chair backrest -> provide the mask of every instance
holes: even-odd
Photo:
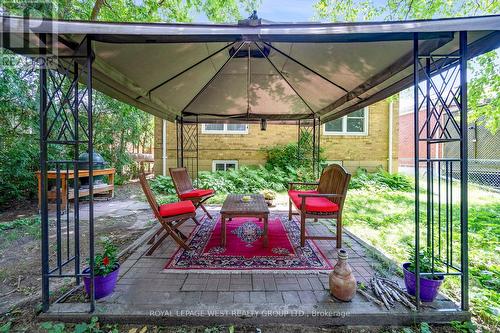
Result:
[[[333,202],[339,205],[339,208],[342,209],[345,198],[350,180],[351,176],[343,167],[337,164],[331,164],[324,169],[319,181],[318,190],[319,193],[328,194],[338,194],[343,195],[343,197],[333,198],[329,199]]]
[[[156,218],[160,219],[161,221],[161,216],[159,212],[159,206],[149,185],[147,181],[145,173],[141,172],[139,174],[139,178],[141,186],[144,192],[148,202],[151,207]]]
[[[192,182],[190,177],[186,168],[169,168],[169,172],[173,183],[175,188],[178,195],[189,192],[194,190]]]

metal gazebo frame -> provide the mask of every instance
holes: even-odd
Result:
[[[93,259],[94,255],[93,176],[93,110],[92,95],[93,83],[103,85],[102,77],[96,77],[93,72],[95,57],[92,41],[107,42],[122,38],[123,43],[145,42],[149,36],[155,36],[154,43],[182,42],[183,33],[197,41],[252,41],[271,64],[271,60],[256,42],[262,43],[280,54],[283,52],[269,43],[275,38],[282,41],[292,41],[295,35],[287,31],[298,27],[277,27],[274,35],[266,34],[254,27],[243,29],[231,25],[223,35],[225,27],[216,26],[214,34],[205,32],[206,26],[182,26],[182,34],[177,26],[139,25],[133,34],[125,34],[127,28],[119,24],[111,25],[112,31],[103,30],[98,23],[78,22],[73,26],[68,22],[60,21],[69,34],[77,29],[86,37],[77,45],[65,45],[74,52],[58,56],[57,68],[44,61],[39,62],[40,114],[41,220],[42,236],[41,262],[42,266],[42,311],[48,311],[50,304],[50,281],[55,278],[73,278],[77,289],[81,284],[82,277],[89,278],[91,283],[90,312],[95,310]],[[467,31],[460,31],[467,22],[467,18],[450,21],[450,31],[459,31],[459,50],[451,54],[431,54],[432,50],[423,46],[436,26],[427,27],[419,22],[394,22],[398,29],[391,38],[413,40],[413,53],[400,60],[405,64],[413,62],[413,74],[393,84],[400,90],[414,83],[415,211],[415,252],[416,274],[420,277],[439,274],[461,277],[461,310],[469,310],[467,186],[467,60],[473,56],[500,46],[498,17],[486,17],[483,24],[494,31],[474,45],[467,43]],[[199,122],[206,121],[185,112],[187,106],[177,116],[177,152],[178,164],[189,168],[192,175],[197,175],[199,152],[198,138]],[[301,34],[295,36],[303,42],[366,41],[382,34],[376,24],[361,24],[357,26],[341,26],[343,32],[335,35],[338,26],[320,25],[327,33],[317,34],[313,25],[299,26]],[[79,172],[78,155],[83,147],[89,154],[89,271],[81,272],[80,212],[78,176]],[[310,140],[306,143],[312,146],[312,167],[319,174],[320,130],[321,122],[332,120],[332,114],[316,115],[298,92],[297,94],[312,111],[309,117],[298,122],[298,145],[303,144],[304,133],[309,133]],[[70,207],[63,213],[61,205],[62,196],[69,198],[69,192],[61,193],[61,172],[71,172],[75,174],[73,186],[74,195],[73,218],[70,217]],[[455,142],[460,144],[460,156],[456,158],[435,158],[430,156],[430,148],[434,143]],[[54,223],[48,218],[48,183],[47,174],[49,167],[56,169],[56,217]],[[393,93],[391,86],[341,110],[335,117],[343,116],[357,108],[384,98]],[[419,252],[422,247],[431,253],[433,270],[428,273],[420,273]],[[460,215],[454,214],[453,176],[458,168],[460,175]],[[420,164],[425,166],[426,205],[425,213],[421,211],[420,176]],[[57,147],[68,147],[72,148],[72,158],[62,155],[57,158]],[[333,104],[359,99],[359,93],[346,91],[345,100],[338,100]],[[44,43],[50,34],[41,25],[40,31],[34,33]],[[421,106],[425,106],[426,118],[420,125],[418,114]],[[144,101],[144,110],[154,114],[158,111]],[[56,232],[54,244],[50,243],[49,228],[54,228]],[[45,60],[46,47],[39,47],[39,59]],[[457,108],[459,119],[455,118],[449,109],[452,104]],[[125,96],[122,100],[138,106],[138,101]],[[420,284],[417,278],[417,307],[421,309],[419,297]],[[175,78],[195,67],[199,62],[178,73]],[[445,272],[438,272],[437,265],[445,267]],[[55,246],[55,259],[51,258],[52,246]],[[69,291],[56,301],[63,299],[73,291]],[[2,38],[10,32],[4,28]],[[425,153],[420,148],[421,141],[425,147]],[[16,53],[26,54],[23,48]],[[301,31],[312,29],[307,35]],[[206,90],[206,84],[197,95]],[[423,235],[427,241],[420,242]],[[235,55],[236,50],[225,63]],[[220,73],[221,67],[212,79]],[[228,43],[224,49],[234,44]],[[71,226],[74,231],[71,239]]]
[[[419,170],[418,165],[425,162],[427,176],[426,181],[427,195],[431,200],[424,219],[420,214],[415,214],[415,249],[421,249],[421,223],[425,220],[427,239],[425,247],[432,252],[433,262],[440,263],[446,267],[446,273],[435,271],[428,273],[420,272],[418,256],[419,251],[415,251],[416,274],[423,277],[436,274],[461,276],[461,308],[467,311],[469,307],[468,295],[467,218],[467,140],[466,106],[467,97],[466,70],[467,52],[466,33],[460,32],[460,53],[455,55],[431,56],[427,54],[420,54],[418,46],[419,36],[416,32],[414,36],[415,130],[415,182],[415,211],[420,211]],[[56,186],[58,193],[56,220],[56,267],[49,267],[49,224],[47,194],[47,175],[48,165],[55,165],[58,175],[57,185],[60,185],[60,177],[61,165],[73,167],[73,171],[78,175],[78,165],[77,158],[80,144],[86,143],[88,153],[93,151],[92,94],[88,93],[92,88],[92,53],[91,40],[89,36],[81,47],[86,49],[86,56],[76,55],[63,58],[67,66],[65,70],[54,71],[41,64],[40,69],[40,121],[42,125],[40,135],[42,187],[41,215],[42,223],[42,300],[44,312],[49,308],[50,279],[74,277],[78,286],[82,277],[89,277],[93,283],[94,224],[93,215],[92,154],[89,154],[90,177],[89,224],[89,241],[90,269],[88,273],[80,273],[79,222],[78,185],[75,180],[74,239],[74,255],[62,260],[63,254],[62,237],[60,225],[62,214],[60,200],[61,196],[60,187]],[[188,167],[192,176],[198,175],[198,137],[199,129],[198,122],[186,122],[182,116],[177,119],[177,149],[179,165]],[[461,192],[460,217],[460,266],[456,265],[453,256],[453,226],[454,218],[452,208],[453,167],[458,165],[461,174],[460,185]],[[298,121],[298,144],[303,143],[302,137],[307,133],[311,138],[306,143],[313,146],[312,163],[314,171],[319,172],[319,133],[320,119],[315,117],[311,119]],[[461,142],[461,155],[458,159],[433,158],[424,153],[424,159],[420,157],[419,145],[422,141],[426,143],[427,153],[433,144],[441,142]],[[444,181],[447,189],[444,203],[446,212],[444,237],[446,242],[442,243],[441,215],[436,217],[433,213],[434,170],[439,170],[439,182]],[[454,68],[459,68],[453,72],[459,73],[460,84],[457,92],[451,92],[448,86],[450,75],[444,81],[447,89],[438,89],[433,81],[433,75],[440,75]],[[74,160],[49,160],[47,153],[50,145],[73,145],[75,154]],[[426,104],[426,121],[420,126],[418,118],[418,105]],[[460,118],[458,124],[451,114],[449,104],[458,102]],[[70,82],[69,88],[62,94],[62,90],[66,85],[53,81],[54,75]],[[73,116],[74,125],[70,126],[66,113],[62,112],[66,106]],[[48,138],[54,133],[54,125],[57,120],[61,123],[55,140]],[[63,268],[67,267],[70,263],[74,263],[74,273],[63,273]],[[81,113],[83,108],[86,116],[86,128],[82,126]],[[95,300],[93,294],[90,300],[90,312],[95,310]],[[437,245],[434,236],[437,221],[439,225]],[[434,101],[430,96],[431,90],[438,95],[438,102]],[[86,82],[86,90],[82,92],[79,88],[81,81]],[[55,122],[47,127],[50,111]],[[66,210],[66,224],[70,223],[69,212]],[[440,198],[439,207],[441,207],[441,185],[437,191]],[[70,246],[69,234],[66,238],[66,249]],[[455,135],[450,134],[450,129],[453,125]],[[420,86],[421,82],[425,82],[425,91]],[[415,287],[420,290],[419,278]],[[86,140],[80,140],[82,131]],[[420,309],[419,296],[416,301]],[[448,95],[443,97],[445,90]],[[444,164],[444,174],[441,169]]]

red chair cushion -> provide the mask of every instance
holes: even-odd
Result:
[[[323,197],[307,197],[305,204],[306,204],[305,211],[313,213],[330,213],[337,212],[339,209],[338,205]],[[302,199],[298,194],[313,193],[319,193],[314,190],[303,191],[293,190],[289,190],[288,193],[289,197],[297,208],[297,209],[301,209]]]
[[[159,212],[162,217],[168,217],[185,214],[192,213],[196,211],[195,207],[191,201],[182,201],[178,202],[165,204],[159,206]]]
[[[213,194],[216,191],[209,189],[195,189],[195,190],[181,194],[178,196],[183,200],[185,200],[191,198],[198,198]]]

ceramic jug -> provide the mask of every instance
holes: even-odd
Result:
[[[357,285],[350,266],[347,262],[348,256],[347,251],[343,249],[338,249],[338,260],[333,270],[329,275],[329,280],[330,294],[336,298],[343,301],[350,301],[355,296]]]

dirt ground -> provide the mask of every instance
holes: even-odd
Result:
[[[38,211],[35,201],[24,205],[13,205],[12,209],[0,213],[0,223],[7,223],[20,218],[26,219],[34,223],[1,231],[0,237],[0,313],[3,323],[16,317],[22,317],[31,312],[27,308],[35,309],[39,308],[39,299],[41,284],[40,222],[37,218]],[[95,228],[96,250],[98,250],[100,237],[105,236],[109,238],[122,249],[128,246],[141,235],[152,227],[153,220],[138,183],[131,183],[116,188],[115,198],[108,200],[95,200]],[[88,203],[84,201],[81,203],[80,228],[81,267],[85,267],[88,254]],[[55,266],[55,241],[56,236],[55,219],[55,213],[50,213],[51,267]],[[70,209],[69,248],[71,257],[74,249],[73,234],[73,213]],[[66,226],[64,218],[62,225],[63,253],[63,261],[66,254]],[[62,279],[56,279],[54,285],[60,287],[68,285],[69,281]],[[27,302],[26,306],[17,307],[16,304]],[[50,291],[56,293],[56,288]]]

